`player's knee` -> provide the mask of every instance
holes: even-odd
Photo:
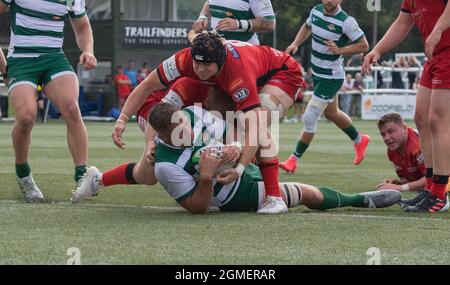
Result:
[[[425,114],[419,112],[415,112],[414,119],[416,125],[419,130],[421,129],[428,128],[428,119],[425,115]]]
[[[21,114],[16,114],[15,122],[15,126],[17,126],[20,130],[24,131],[28,131],[32,129],[35,121],[36,117],[35,113],[32,111],[24,113],[23,111]]]
[[[443,124],[443,122],[445,122],[439,115],[431,112],[428,121],[428,127],[432,133],[437,133],[442,131],[442,127],[443,127],[447,128],[446,123],[444,127]]]
[[[314,106],[308,106],[303,116],[304,130],[305,132],[310,133],[316,133],[318,121],[321,113],[320,109]]]
[[[81,121],[81,116],[79,108],[79,106],[77,103],[73,102],[74,103],[67,104],[61,111],[62,114],[64,118],[67,123],[76,123]]]

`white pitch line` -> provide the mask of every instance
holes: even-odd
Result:
[[[321,212],[308,212],[306,213],[290,213],[287,215],[298,215],[306,217],[311,216],[318,216],[336,218],[343,218],[384,219],[406,220],[433,221],[446,221],[450,222],[450,219],[440,218],[429,218],[397,216],[385,216],[353,214],[349,214],[333,213],[329,212],[325,213]],[[146,206],[138,205],[130,205],[108,204],[73,204],[73,205],[69,202],[56,201],[58,202],[45,203],[37,204],[35,205],[63,205],[77,207],[93,207],[116,208],[143,209],[163,210],[170,211],[176,211],[185,212],[185,210],[180,207],[165,207],[145,205]],[[29,204],[23,201],[9,200],[0,200],[0,204]]]

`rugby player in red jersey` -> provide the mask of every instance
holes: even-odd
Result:
[[[450,204],[445,191],[450,171],[450,111],[450,6],[447,0],[438,0],[434,1],[424,0],[402,0],[400,15],[374,49],[365,58],[363,66],[363,73],[369,73],[371,64],[379,60],[380,56],[398,45],[409,33],[415,24],[418,28],[425,43],[425,53],[428,59],[422,75],[417,92],[415,122],[419,131],[420,139],[426,170],[426,188],[429,192],[426,197],[416,204],[404,210],[412,212],[443,212],[448,210]]]
[[[113,132],[113,139],[117,145],[123,144],[121,137],[130,115],[135,114],[146,99],[145,94],[164,88],[179,77],[183,76],[212,83],[232,98],[235,104],[235,111],[240,111],[245,114],[246,121],[243,153],[236,168],[229,169],[218,175],[218,180],[224,184],[228,184],[240,178],[245,168],[253,159],[258,152],[257,157],[267,193],[266,204],[257,212],[270,214],[287,212],[287,206],[282,200],[278,182],[278,151],[271,151],[271,155],[260,155],[263,150],[275,150],[273,138],[268,130],[270,119],[266,111],[278,112],[282,114],[290,108],[298,95],[302,85],[301,66],[289,55],[266,46],[254,46],[250,44],[241,42],[225,42],[221,36],[214,32],[204,32],[195,37],[191,47],[181,50],[165,61],[144,80],[139,87],[134,90],[124,107]],[[249,136],[256,130],[260,130],[262,126],[267,128],[261,133],[256,131],[256,144],[248,143],[254,139]],[[261,141],[266,138],[270,141],[261,148]]]

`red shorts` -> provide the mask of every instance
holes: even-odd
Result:
[[[434,56],[432,60],[425,63],[423,72],[420,81],[420,85],[430,89],[450,89],[450,52],[447,51]]]
[[[285,64],[288,69],[281,70],[276,73],[270,78],[266,84],[269,85],[275,86],[281,89],[285,92],[295,101],[303,94],[300,91],[306,86],[302,77],[301,66],[294,58],[290,58]]]

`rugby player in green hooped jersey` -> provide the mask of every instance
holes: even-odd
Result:
[[[152,108],[148,121],[157,134],[157,144],[155,152],[155,174],[158,181],[175,200],[190,213],[206,213],[210,207],[219,207],[221,211],[257,211],[263,204],[265,196],[264,186],[258,167],[252,164],[248,165],[243,176],[227,185],[219,184],[214,177],[222,168],[231,167],[239,158],[241,149],[229,136],[231,131],[227,132],[226,123],[200,107],[194,106],[179,110],[169,103],[158,103]],[[283,199],[288,207],[295,207],[302,204],[311,209],[324,210],[349,206],[365,208],[378,208],[390,206],[400,201],[401,197],[400,192],[393,190],[385,190],[349,195],[337,191],[328,187],[316,187],[299,183],[280,183]]]
[[[75,168],[75,182],[80,183],[85,172],[88,156],[88,138],[86,129],[81,117],[78,103],[79,91],[79,84],[76,74],[62,51],[64,30],[64,20],[69,19],[74,30],[78,46],[82,53],[79,60],[86,70],[94,69],[98,63],[94,55],[92,30],[86,13],[84,0],[64,0],[58,1],[30,0],[0,0],[0,14],[9,9],[11,32],[10,44],[7,58],[9,94],[16,116],[12,136],[15,158],[16,179],[27,201],[41,200],[43,195],[34,181],[28,161],[28,155],[31,142],[31,134],[36,116],[36,94],[38,85],[42,85],[46,95],[61,112],[67,126],[67,140],[70,152],[72,156]]]
[[[311,63],[313,74],[314,92],[303,117],[304,127],[294,152],[286,161],[279,164],[280,168],[290,173],[295,172],[297,168],[297,163],[306,151],[312,141],[317,130],[318,121],[322,113],[345,133],[354,142],[355,157],[353,163],[358,166],[364,158],[367,146],[370,140],[369,136],[360,134],[353,124],[351,118],[339,109],[336,95],[342,86],[345,78],[345,72],[342,57],[367,52],[369,46],[363,31],[359,27],[355,19],[342,10],[340,5],[343,0],[322,0],[322,4],[315,6],[311,11],[306,21],[302,26],[293,42],[287,48],[285,52],[295,54],[300,46],[312,35],[312,48]]]

